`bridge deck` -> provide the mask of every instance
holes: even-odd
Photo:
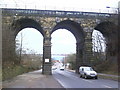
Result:
[[[94,18],[99,17],[100,19],[100,17],[104,18],[103,17],[107,18],[106,17],[116,16],[118,14],[115,14],[111,13],[113,14],[108,13],[104,13],[90,12],[86,12],[72,11],[61,11],[57,10],[59,11],[51,10],[42,10],[28,9],[12,9],[2,8],[3,15],[20,15],[18,16],[22,15],[26,15],[30,14],[28,15],[42,16],[47,16],[51,17],[49,16],[54,17],[77,17],[75,18],[79,17],[77,18],[82,17],[96,17]]]

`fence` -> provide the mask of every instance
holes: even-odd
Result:
[[[105,13],[118,13],[117,9],[109,9],[111,8],[99,9],[88,8],[84,8],[70,7],[60,7],[56,6],[58,7],[54,6],[50,6],[42,5],[26,4],[0,4],[0,8],[8,8],[21,9],[31,9],[44,10],[56,10],[69,11],[74,11],[87,12],[92,12]]]

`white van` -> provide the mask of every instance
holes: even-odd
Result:
[[[97,79],[98,78],[97,74],[92,68],[92,67],[85,66],[81,66],[79,69],[80,77],[84,77],[85,79],[89,78],[93,78]]]

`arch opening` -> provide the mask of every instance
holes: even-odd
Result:
[[[92,37],[92,41],[93,47],[92,45],[93,49],[92,47],[93,55],[95,58],[95,59],[99,60],[98,59],[103,61],[106,60],[106,43],[105,38],[102,33],[97,30],[93,30]]]
[[[43,44],[43,42],[44,32],[40,24],[41,23],[39,23],[35,20],[30,18],[24,17],[26,18],[21,18],[14,21],[13,22],[11,25],[11,29],[13,33],[13,39],[12,39],[14,43],[15,44],[16,44],[16,39],[18,35],[20,42],[24,43],[21,45],[20,43],[18,48],[17,46],[18,49],[14,48],[14,51],[19,53],[16,53],[18,57],[17,58],[17,63],[20,64],[21,64],[22,60],[20,59],[22,59],[22,55],[26,56],[26,58],[28,54],[31,58],[31,55],[36,55],[35,57],[39,55],[40,57],[38,58],[42,59],[43,53],[43,48],[42,50]],[[37,40],[39,37],[40,42],[38,44]],[[23,39],[21,40],[20,39],[20,35]],[[23,41],[25,41],[27,43],[25,44],[24,42]],[[22,35],[21,33],[23,32],[24,34]],[[27,45],[28,43],[29,43],[31,44]],[[28,42],[26,41],[25,40],[28,40]],[[24,38],[26,38],[26,39],[24,40]],[[17,47],[15,45],[13,46]],[[33,49],[36,48],[36,50]],[[34,61],[33,58],[32,61]],[[21,48],[22,45],[22,50]],[[37,38],[36,36],[37,34]],[[24,45],[24,49],[23,47]]]
[[[80,24],[70,20],[66,20],[62,21],[58,23],[57,24],[53,29],[51,33],[51,34],[57,30],[61,29],[65,29],[71,32],[74,36],[76,40],[76,52],[75,55],[76,53],[76,58],[75,67],[76,73],[79,73],[79,68],[83,63],[83,59],[84,45],[84,39],[85,35],[84,37],[84,32],[81,26],[80,25]]]
[[[104,60],[99,60],[95,62],[97,64],[93,66],[95,66],[95,68],[99,71],[97,72],[107,73],[109,72],[111,74],[117,74],[118,72],[117,56],[117,48],[118,50],[117,43],[118,43],[117,36],[118,38],[117,31],[117,27],[114,23],[107,21],[103,22],[102,22],[95,27],[95,30],[97,30],[102,33],[103,37],[104,35],[105,47],[106,45],[105,53],[104,58],[105,56]],[[105,69],[100,69],[103,68]],[[99,59],[101,59],[100,57]]]
[[[31,69],[25,68],[20,64],[24,64],[23,63],[20,59],[20,56],[16,54],[16,45],[15,47],[16,42],[15,40],[18,33],[24,29],[27,28],[33,28],[37,30],[35,31],[39,31],[39,34],[40,32],[43,37],[44,35],[44,33],[42,29],[40,23],[35,20],[25,17],[26,18],[21,18],[21,16],[19,17],[20,16],[15,17],[20,19],[15,20],[17,19],[13,18],[13,22],[10,22],[12,23],[8,25],[10,26],[3,26],[7,28],[4,30],[4,34],[3,39],[4,37],[5,42],[3,42],[3,66],[5,71],[5,69],[9,71],[10,71],[10,73],[7,73],[3,76],[8,76],[8,77],[3,78],[5,79],[15,75],[30,71],[36,69],[38,69],[38,67],[32,68],[36,65],[32,64],[31,63],[30,61],[29,65],[32,66],[29,68]],[[30,58],[33,63],[34,60],[30,55],[29,60]],[[24,53],[24,57],[25,55],[27,56],[29,56],[28,55]],[[23,65],[26,67],[26,63]],[[37,56],[33,57],[35,58]],[[31,37],[33,36],[32,34]],[[40,57],[39,60],[40,62]],[[36,41],[35,39],[34,41]],[[42,41],[41,43],[43,43]],[[33,44],[32,42],[31,44]],[[22,54],[21,56],[23,56]],[[28,58],[25,58],[27,59],[28,59]],[[9,74],[9,76],[7,75]],[[40,65],[39,66],[40,68]]]
[[[61,66],[63,65],[67,67],[65,68],[69,68],[73,69],[71,68],[75,69],[75,65],[73,64],[75,64],[76,56],[76,40],[74,36],[71,32],[66,29],[60,29],[56,30],[54,33],[53,31],[51,38],[52,36],[52,41],[51,39],[52,45],[52,51],[51,49],[52,53],[52,58],[53,66],[54,68],[57,64],[57,68],[63,67]],[[74,57],[70,59],[70,56],[72,56]]]
[[[33,28],[25,28],[21,30],[17,35],[15,41],[16,39],[16,50],[17,58],[20,64],[23,66],[34,70],[39,69],[40,69],[42,65],[42,61],[43,47],[43,37],[41,33],[37,30]]]
[[[118,37],[117,39],[118,36],[117,31],[117,27],[114,23],[107,21],[106,22],[102,22],[95,27],[95,29],[101,32],[105,38],[106,44],[106,52],[108,56],[109,57],[111,57],[107,59],[110,59],[111,58],[112,60],[111,55],[113,58],[116,54],[117,56],[117,51],[118,47],[117,49]]]

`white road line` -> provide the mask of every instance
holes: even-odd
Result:
[[[74,74],[68,71],[65,73],[70,73],[69,76],[71,76],[78,79],[80,78],[76,76],[74,76]]]
[[[63,73],[65,74],[63,74],[59,73],[62,75],[68,77],[72,77],[70,78],[75,80],[80,78],[77,77],[72,75],[71,75]]]
[[[102,85],[107,88],[113,88],[111,87],[106,85]]]
[[[88,80],[83,79],[81,79],[90,83],[94,83],[93,82]]]

